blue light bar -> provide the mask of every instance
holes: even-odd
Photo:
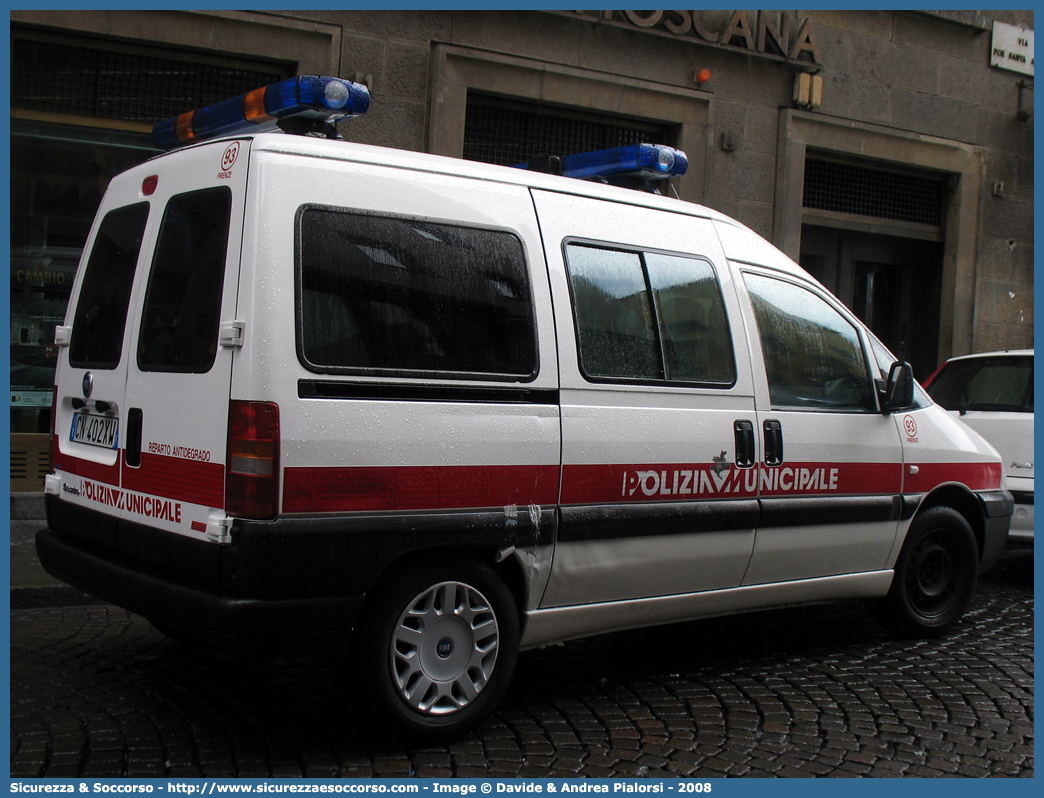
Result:
[[[363,114],[369,107],[369,92],[365,86],[334,77],[298,76],[157,123],[153,129],[153,142],[159,149],[167,149],[216,137],[246,132],[256,132],[281,120],[295,118],[321,124]]]
[[[565,176],[584,179],[630,176],[646,179],[663,179],[684,174],[687,169],[687,157],[683,151],[663,145],[639,144],[561,157],[560,167],[546,170]],[[534,167],[531,163],[517,164],[517,168],[529,169]],[[545,158],[541,164],[548,164]]]

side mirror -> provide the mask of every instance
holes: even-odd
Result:
[[[886,384],[879,394],[882,413],[888,414],[909,409],[914,405],[914,379],[911,365],[906,362],[897,361],[891,365]]]

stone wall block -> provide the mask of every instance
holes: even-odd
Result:
[[[855,119],[861,121],[879,122],[883,118],[888,117],[891,92],[887,86],[873,81],[855,78],[827,71],[824,76],[822,113],[837,117]]]
[[[871,37],[852,35],[850,74],[854,77],[863,77],[869,80],[875,80],[893,87],[912,89],[922,92],[937,92],[940,79],[940,55],[934,51],[897,44],[893,42]]]
[[[214,47],[215,28],[224,20],[216,16],[186,13],[175,11],[156,11],[147,13],[127,11],[110,11],[109,16],[109,34],[123,38],[161,42],[165,45],[180,45],[198,47]],[[241,52],[240,45],[233,45],[230,50],[235,53]]]
[[[746,122],[745,148],[747,151],[775,157],[777,149],[777,143],[780,108],[750,105],[747,107]]]
[[[11,9],[10,14],[10,23],[17,24],[43,25],[60,29],[65,28],[81,33],[92,34],[105,34],[109,32],[109,11],[100,10],[72,9],[50,10]]]
[[[821,45],[823,37],[820,32],[823,27],[832,28],[842,31],[848,31],[866,36],[872,36],[886,40],[891,38],[894,15],[888,11],[855,11],[833,10],[815,10],[806,12],[798,12],[802,14],[807,13],[812,22],[817,25],[817,32]]]
[[[756,202],[772,205],[775,171],[775,159],[769,156],[740,151],[728,153],[720,150],[714,152],[709,190],[712,205],[718,197],[724,197],[745,202]]]
[[[981,238],[978,263],[978,272],[981,279],[985,279],[1024,285],[1033,285],[1033,244],[1021,242],[1009,237],[984,234]]]
[[[389,42],[387,50],[387,69],[384,90],[393,97],[425,101],[429,93],[430,48],[420,44]]]
[[[1034,233],[1034,203],[1011,198],[990,196],[984,202],[982,230],[984,234],[1018,242],[1032,242]]]
[[[977,141],[987,143],[993,149],[1016,153],[1034,153],[1034,125],[1032,121],[1024,122],[1016,119],[1017,103],[1017,91],[1013,75],[1010,91],[1005,92],[1010,99],[1008,111],[997,111],[981,107],[977,109],[975,135]]]
[[[891,123],[898,128],[962,142],[974,142],[977,116],[975,107],[969,103],[953,100],[924,92],[896,89],[891,92],[892,104]]]
[[[648,80],[695,89],[694,73],[697,68],[705,67],[710,69],[714,81],[715,69],[711,52],[717,52],[717,48],[702,47],[694,41],[640,31],[584,22],[581,35],[578,65],[585,68],[618,75]]]
[[[520,11],[476,11],[456,11],[453,20],[452,43],[480,49],[536,58],[562,64],[577,65],[580,59],[581,31],[586,22],[561,16]]]
[[[894,27],[894,40],[898,43],[931,50],[943,54],[979,63],[988,64],[991,42],[990,33],[950,22],[931,18],[912,13],[896,13]]]
[[[345,31],[369,34],[397,40],[429,43],[433,41],[449,42],[452,37],[455,12],[432,10],[385,11],[367,10],[330,10],[322,12],[322,21],[342,25]]]

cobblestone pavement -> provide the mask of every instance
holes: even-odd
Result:
[[[362,687],[347,682],[334,664],[232,662],[170,642],[138,617],[105,605],[16,610],[12,614],[11,777],[286,777],[378,776],[405,777],[950,776],[1033,776],[1033,577],[1031,556],[1008,557],[982,581],[971,613],[952,635],[936,641],[892,640],[875,626],[862,605],[793,609],[609,635],[521,655],[513,686],[502,708],[476,732],[449,746],[417,751],[375,749],[358,723],[354,697]]]

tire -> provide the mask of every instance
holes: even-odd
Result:
[[[443,563],[417,563],[398,574],[371,598],[360,639],[365,678],[369,683],[371,718],[374,730],[399,742],[433,744],[459,737],[477,725],[501,700],[511,679],[517,657],[519,641],[519,615],[511,592],[491,569],[478,563]]]
[[[978,570],[979,552],[971,527],[963,516],[949,507],[934,507],[921,512],[911,526],[896,565],[892,586],[888,594],[877,607],[879,620],[887,627],[904,636],[917,637],[934,637],[946,633],[960,620],[970,603],[975,591]]]

